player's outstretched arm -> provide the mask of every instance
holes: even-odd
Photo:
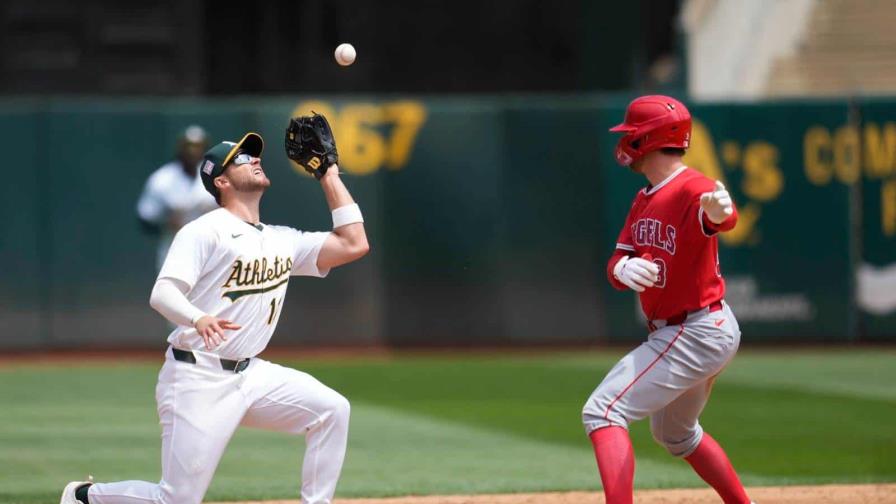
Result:
[[[360,211],[339,176],[338,165],[331,165],[320,180],[329,208],[333,213],[334,229],[322,246],[317,259],[317,268],[322,271],[354,261],[364,256],[369,250],[366,233]]]

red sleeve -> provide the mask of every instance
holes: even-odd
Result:
[[[691,218],[698,222],[703,235],[708,237],[714,235],[719,232],[729,231],[735,227],[738,217],[736,205],[732,202],[733,213],[725,220],[719,224],[714,223],[708,219],[700,204],[700,198],[702,194],[713,191],[715,187],[715,181],[702,175],[688,182],[689,195],[691,208],[689,215],[693,215],[696,210],[696,216]]]
[[[701,211],[701,220],[705,233],[710,235],[719,232],[725,232],[733,229],[736,225],[738,218],[737,206],[732,202],[733,213],[721,223],[717,224],[709,220],[705,213]]]
[[[624,290],[628,288],[614,277],[613,272],[614,267],[621,257],[634,254],[635,249],[631,234],[632,209],[630,209],[623,226],[618,236],[615,246],[615,250],[608,263],[607,268],[607,276],[612,286],[618,290]],[[634,208],[635,202],[633,202],[632,208]]]
[[[629,288],[614,277],[613,271],[616,264],[622,257],[630,255],[631,252],[617,248],[609,260],[607,266],[607,276],[610,283],[616,290],[625,290]]]

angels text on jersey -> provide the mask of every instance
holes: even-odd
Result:
[[[631,236],[636,245],[643,247],[651,246],[658,248],[667,252],[671,255],[675,255],[676,247],[676,240],[677,232],[675,227],[671,225],[664,225],[660,220],[653,218],[642,218],[631,224]]]

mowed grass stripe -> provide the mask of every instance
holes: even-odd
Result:
[[[754,387],[766,386],[779,389],[789,389],[831,395],[840,395],[851,398],[863,398],[896,401],[896,351],[885,348],[873,350],[850,351],[843,349],[780,353],[771,351],[753,352],[741,352],[725,372],[725,380]]]
[[[896,418],[896,405],[892,402],[849,398],[762,387],[748,387],[720,381],[701,419],[703,426],[723,442],[737,466],[751,472],[768,476],[796,479],[804,477],[813,482],[896,481],[896,432],[888,419]]]

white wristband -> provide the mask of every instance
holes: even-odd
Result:
[[[362,214],[359,207],[356,203],[355,203],[337,208],[332,211],[333,227],[335,229],[342,226],[355,223],[362,223],[364,222]]]

